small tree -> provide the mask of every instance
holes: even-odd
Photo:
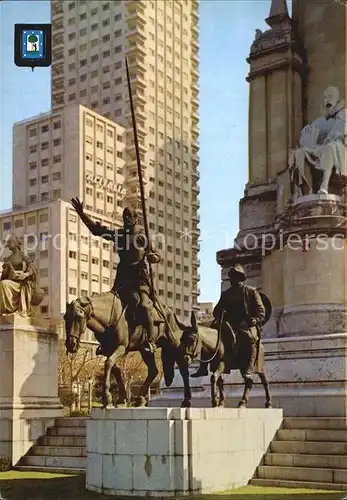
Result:
[[[28,41],[31,43],[36,43],[38,41],[38,37],[34,34],[32,34],[28,37]]]
[[[142,383],[145,379],[147,375],[147,370],[142,358],[139,352],[131,352],[121,359],[118,366],[122,370],[124,378],[127,400],[130,401],[132,397],[132,392],[131,388],[134,383]]]
[[[58,373],[60,390],[65,395],[63,403],[71,408],[74,401],[74,385],[79,382],[84,387],[92,380],[96,380],[96,375],[101,369],[102,359],[93,355],[92,349],[85,349],[81,348],[76,354],[66,354],[66,350],[62,339],[59,346],[59,366]]]

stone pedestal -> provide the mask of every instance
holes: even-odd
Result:
[[[347,333],[309,336],[300,336],[269,339],[264,339],[265,361],[266,371],[270,384],[270,388],[274,407],[283,409],[283,414],[288,417],[347,417],[346,362]],[[152,398],[150,403],[152,407],[161,406],[175,407],[181,403],[183,396],[183,386],[181,377],[177,371],[172,387],[168,388],[162,387],[161,394]],[[236,407],[241,398],[244,386],[243,381],[238,371],[234,371],[229,375],[224,375],[224,385],[227,399],[225,404],[227,408]],[[204,377],[199,379],[190,379],[195,382],[192,391],[192,407],[209,408],[211,404],[210,377]],[[250,394],[248,408],[264,408],[265,400],[264,390],[257,376],[253,376],[255,383]]]
[[[282,423],[282,410],[256,410],[212,408],[208,409],[154,408],[143,409],[115,409],[111,410],[93,409],[91,418],[87,423],[87,465],[86,488],[90,490],[110,495],[175,497],[181,495],[212,493],[246,485],[253,475],[276,432]]]
[[[0,353],[1,365],[0,388],[0,457],[9,459],[14,466],[19,460],[30,448],[40,436],[44,435],[47,427],[52,426],[56,417],[62,416],[63,412],[58,396],[58,338],[56,333],[50,331],[43,326],[37,326],[34,319],[15,316],[0,316]]]

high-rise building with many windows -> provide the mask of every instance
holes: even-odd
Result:
[[[192,308],[197,309],[199,273],[199,217],[198,213],[199,203],[199,27],[198,1],[194,0],[63,1],[55,0],[52,4],[52,48],[53,52],[52,75],[52,110],[57,111],[72,103],[81,104],[124,127],[126,148],[124,154],[126,169],[124,185],[125,197],[123,204],[141,208],[135,151],[125,64],[127,57],[135,110],[150,232],[164,236],[159,244],[163,259],[155,269],[156,287],[163,300],[183,319],[188,316]]]

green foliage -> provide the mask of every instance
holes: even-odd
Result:
[[[33,34],[28,37],[28,41],[31,43],[36,43],[38,41],[38,37],[35,35]]]

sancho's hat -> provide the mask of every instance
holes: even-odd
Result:
[[[244,281],[246,278],[244,268],[239,264],[235,264],[235,265],[231,267],[228,273],[229,278],[234,277],[236,277],[240,279],[240,281]]]

